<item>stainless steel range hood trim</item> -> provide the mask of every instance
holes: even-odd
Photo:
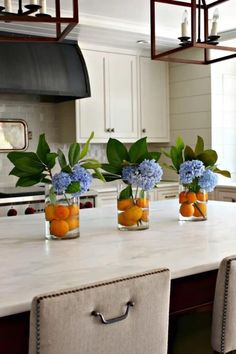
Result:
[[[0,43],[0,93],[38,95],[41,101],[59,102],[73,100],[80,98],[91,97],[89,78],[85,62],[81,51],[76,41],[69,41],[67,40],[59,43],[22,43],[14,42]]]

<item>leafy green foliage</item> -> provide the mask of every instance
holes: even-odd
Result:
[[[135,165],[141,163],[145,159],[158,161],[161,155],[161,152],[149,152],[146,140],[146,137],[138,140],[130,146],[129,151],[123,143],[116,139],[110,138],[108,141],[106,149],[108,163],[101,164],[101,166],[104,172],[102,173],[106,181],[112,181],[121,178],[122,168],[127,165]]]
[[[86,159],[82,160],[88,153],[90,142],[94,135],[93,131],[81,151],[79,143],[73,143],[69,146],[68,157],[65,156],[62,150],[58,149],[57,153],[51,151],[44,134],[40,134],[36,151],[37,152],[9,152],[7,156],[14,166],[14,167],[9,174],[18,177],[16,185],[24,187],[32,186],[41,182],[44,183],[51,183],[52,175],[52,170],[58,160],[62,172],[71,173],[75,165],[80,162],[80,165],[85,168],[94,170],[94,176],[103,180],[105,179],[99,170],[101,166],[97,160],[93,159]],[[74,193],[80,190],[80,182],[72,182],[68,188],[67,193]]]
[[[185,161],[198,160],[202,161],[205,167],[210,169],[216,173],[220,174],[226,177],[231,177],[230,171],[225,170],[221,170],[217,168],[216,164],[218,157],[216,151],[211,149],[204,150],[204,141],[202,137],[198,136],[196,144],[194,150],[189,146],[184,144],[183,140],[180,136],[176,140],[176,145],[171,147],[169,151],[162,150],[163,154],[172,161],[172,166],[165,163],[163,165],[166,167],[179,173],[180,165]]]
[[[128,199],[132,197],[132,189],[131,185],[129,185],[121,191],[119,195],[119,200],[124,199]]]

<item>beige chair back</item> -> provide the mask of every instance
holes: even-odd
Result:
[[[64,290],[41,295],[34,298],[32,304],[30,324],[30,354],[167,354],[170,283],[170,274],[168,269],[159,269],[143,273],[101,282],[87,286]]]
[[[219,353],[224,354],[236,350],[236,255],[225,258],[222,262],[221,262],[218,273],[216,285],[213,313],[212,334],[212,346],[213,350]]]

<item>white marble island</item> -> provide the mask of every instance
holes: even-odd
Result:
[[[178,205],[176,200],[153,202],[151,206],[151,214],[150,229],[143,231],[118,231],[116,227],[116,210],[109,208],[98,208],[81,211],[81,237],[73,240],[48,241],[44,240],[44,222],[43,215],[17,217],[13,218],[1,218],[0,240],[1,244],[0,251],[0,317],[19,313],[30,310],[31,301],[34,295],[47,291],[86,284],[119,276],[164,266],[169,268],[174,279],[217,269],[220,261],[225,256],[236,253],[236,207],[235,203],[209,202],[208,220],[200,222],[188,222],[182,223],[178,221]]]

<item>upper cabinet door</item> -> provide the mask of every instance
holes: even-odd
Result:
[[[109,97],[108,102],[109,106],[109,110],[111,134],[112,137],[120,139],[124,141],[132,141],[138,138],[138,125],[137,102],[137,62],[136,56],[131,55],[115,54],[110,53],[109,56],[108,66],[109,88],[108,87]]]
[[[106,53],[93,51],[89,50],[83,50],[84,57],[87,67],[90,81],[91,91],[91,97],[89,98],[81,99],[76,101],[76,130],[77,140],[82,142],[86,140],[90,135],[91,131],[95,131],[95,140],[103,142],[105,137],[110,137],[106,131],[109,127],[106,123],[106,119],[108,119],[107,105],[106,98],[106,92],[107,88],[106,84],[107,80],[106,75],[107,58]]]
[[[168,64],[159,61],[155,61],[145,57],[140,57],[140,95],[141,103],[140,101],[141,109],[141,136],[147,136],[147,142],[168,142],[170,138],[169,135],[169,94],[168,71]]]
[[[91,131],[94,131],[95,135],[92,142],[106,142],[111,137],[118,138],[125,142],[130,142],[135,141],[138,137],[137,94],[137,71],[136,56],[119,54],[89,50],[83,50],[84,57],[86,62],[90,80],[91,90],[91,98],[77,100],[76,105],[76,130],[77,140],[84,142],[89,136]]]

